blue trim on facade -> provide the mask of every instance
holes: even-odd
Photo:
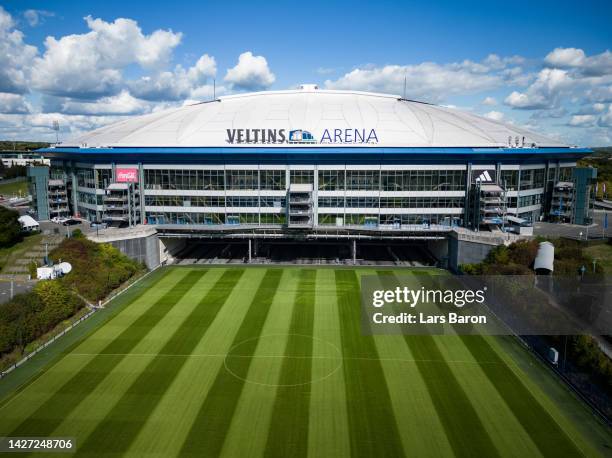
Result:
[[[410,163],[427,162],[431,163],[474,162],[529,162],[547,160],[567,160],[578,159],[594,151],[585,148],[422,148],[398,147],[394,148],[362,147],[274,147],[209,147],[205,148],[195,147],[129,147],[107,148],[79,148],[57,147],[36,150],[48,158],[84,162],[109,162],[176,163],[348,163],[370,164],[379,163]]]

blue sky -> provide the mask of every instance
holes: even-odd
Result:
[[[308,81],[329,88],[368,90],[401,94],[405,77],[408,97],[451,106],[524,126],[578,145],[612,145],[612,7],[609,2],[488,1],[402,2],[163,2],[123,1],[88,2],[3,1],[0,12],[0,138],[53,138],[49,126],[58,118],[65,137],[130,116],[211,97],[213,78],[220,94],[252,90],[289,88]]]

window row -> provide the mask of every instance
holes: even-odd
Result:
[[[197,224],[208,225],[231,224],[286,224],[286,215],[282,214],[232,213],[234,214],[216,213],[199,213],[177,212],[162,212],[160,213],[151,213],[147,215],[147,220],[148,224]]]
[[[409,215],[404,214],[392,215],[349,214],[345,215],[326,214],[324,215],[319,215],[319,225],[326,226],[326,225],[333,226],[356,225],[365,226],[392,225],[399,228],[403,225],[429,225],[436,224],[450,226],[463,225],[462,215],[429,214]]]
[[[409,170],[405,171],[353,170],[323,170],[318,172],[319,190],[353,190],[412,191],[421,190],[430,191],[461,190],[465,189],[465,170]],[[145,176],[145,189],[157,189],[250,190],[262,189],[267,190],[286,190],[286,175],[284,170],[147,170],[143,171]],[[314,184],[314,170],[290,170],[290,184]]]
[[[387,198],[367,197],[331,197],[319,197],[318,202],[318,207],[328,208],[332,207],[339,208],[347,207],[348,208],[378,208],[380,203],[380,208],[462,208],[464,205],[464,197],[399,197]]]
[[[286,197],[269,197],[231,196],[226,197],[222,196],[170,196],[162,195],[160,196],[145,196],[145,204],[148,206],[171,206],[194,207],[266,207],[285,207],[286,201]]]
[[[374,170],[325,170],[319,172],[319,184],[318,189],[327,191],[350,190],[415,191],[434,191],[465,190],[465,171],[461,170],[384,170],[380,171]]]
[[[286,190],[286,176],[284,170],[167,170],[148,170],[144,171],[146,189],[174,189],[197,190],[255,190],[259,189],[268,190]]]

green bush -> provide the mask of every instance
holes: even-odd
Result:
[[[74,289],[90,301],[99,301],[143,269],[142,265],[124,255],[110,244],[99,244],[84,238],[76,238],[72,237],[64,241],[48,255],[54,262],[65,261],[70,263],[74,269],[60,280],[68,286]]]
[[[535,240],[531,240],[529,241],[519,241],[514,243],[509,246],[509,257],[512,263],[513,263],[528,267],[532,266],[536,258],[539,247],[539,242]]]
[[[28,264],[28,269],[30,276],[31,279],[36,279],[37,277],[37,273],[38,263],[35,261],[33,261]]]
[[[16,349],[23,352],[27,345],[52,329],[66,319],[72,316],[85,305],[83,301],[58,280],[40,281],[31,292],[16,295],[11,301],[0,305],[0,355],[10,353]]]
[[[81,229],[76,229],[72,232],[71,236],[74,238],[78,238],[77,239],[81,238],[85,238],[84,234],[82,233]]]
[[[605,385],[608,389],[612,389],[612,362],[603,352],[600,348],[597,342],[592,336],[586,335],[570,336],[570,353],[574,358],[580,368],[593,372],[597,379]]]
[[[459,270],[463,273],[467,275],[482,275],[483,271],[483,265],[480,263],[476,263],[472,264],[463,264],[459,266]]]

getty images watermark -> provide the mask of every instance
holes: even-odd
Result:
[[[362,330],[364,334],[464,335],[473,334],[506,335],[510,334],[539,335],[605,334],[605,330],[612,329],[612,319],[610,287],[612,281],[602,277],[587,281],[572,277],[504,276],[468,276],[426,275],[398,276],[391,273],[382,272],[378,275],[361,277],[362,311]]]

